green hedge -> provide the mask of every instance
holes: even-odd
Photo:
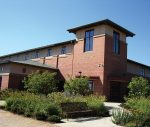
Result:
[[[55,103],[59,105],[62,103],[73,102],[86,102],[86,103],[88,107],[88,109],[92,110],[96,113],[93,114],[96,116],[108,116],[109,112],[108,114],[108,111],[104,105],[104,101],[106,100],[104,96],[88,95],[90,96],[65,96],[65,94],[60,92],[53,92],[55,93],[48,94],[48,97],[50,101],[51,102]]]
[[[53,115],[58,116],[54,119],[59,118],[56,121],[57,123],[59,119],[60,121],[60,117],[61,111],[59,107],[57,105],[50,102],[49,101],[46,97],[33,94],[25,92],[14,92],[12,96],[8,97],[6,100],[6,109],[10,111],[18,114],[22,114],[29,117],[33,117],[39,120],[50,120],[49,117],[50,119]],[[55,122],[53,118],[52,122]]]

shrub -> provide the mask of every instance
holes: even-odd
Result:
[[[141,98],[137,97],[139,98],[130,98],[126,99],[126,103],[124,104],[126,108],[127,108],[132,111],[134,118],[133,116],[134,120],[133,119],[134,123],[136,123],[136,125],[146,127],[145,125],[150,126],[149,117],[150,119],[150,98],[140,97]]]
[[[48,114],[46,110],[46,105],[41,103],[38,103],[35,108],[34,115],[36,119],[41,120],[46,120],[48,118]]]
[[[26,77],[23,81],[24,85],[25,85],[25,89],[27,89],[27,91],[34,93],[39,93],[48,95],[46,94],[57,91],[57,80],[55,79],[56,77],[56,73],[51,73],[47,71],[46,71],[42,73],[41,74],[38,70],[37,72],[31,74]]]
[[[4,100],[9,97],[10,97],[13,92],[13,90],[11,89],[3,89],[5,90],[0,90],[0,100]]]
[[[64,88],[66,92],[68,92],[73,95],[79,94],[82,95],[86,95],[90,93],[91,92],[88,85],[88,78],[86,77],[81,77],[79,78],[72,78],[65,82]]]
[[[22,114],[29,117],[33,117],[39,120],[47,120],[48,118],[49,117],[55,115],[59,117],[60,117],[61,111],[59,107],[55,104],[49,102],[49,99],[44,96],[36,95],[32,93],[24,92],[14,92],[13,96],[10,97],[6,99],[6,109],[15,113]]]
[[[150,89],[150,85],[148,84],[148,80],[143,78],[144,77],[136,77],[132,78],[132,79],[128,86],[129,90],[129,97],[138,97],[145,96],[145,97],[149,95]]]
[[[48,117],[48,121],[52,122],[56,122],[57,123],[61,121],[61,118],[60,117],[56,115],[53,115]]]
[[[112,112],[112,120],[115,124],[123,126],[130,122],[132,120],[133,116],[134,115],[130,114],[132,113],[124,109],[114,109]]]
[[[88,108],[94,111],[96,116],[108,116],[109,114],[109,113],[105,106],[104,105],[104,101],[106,100],[105,97],[101,96],[91,95],[90,96],[86,96],[85,98]]]
[[[48,94],[48,97],[50,101],[55,103],[59,105],[61,105],[61,103],[77,102],[85,102],[87,104],[88,108],[89,109],[94,111],[94,115],[97,116],[106,116],[108,115],[108,111],[104,105],[105,104],[103,104],[105,100],[106,100],[104,96],[98,96],[94,95],[84,96],[79,95],[77,96],[78,95],[74,96],[65,96],[65,94],[64,93],[56,92],[54,93]]]
[[[55,115],[59,116],[61,112],[60,108],[56,105],[54,104],[49,104],[47,108],[47,112],[49,116]]]

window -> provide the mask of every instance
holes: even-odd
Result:
[[[48,49],[48,51],[47,56],[51,56],[52,54],[52,49]]]
[[[26,68],[23,68],[22,71],[24,73],[26,73]]]
[[[35,53],[35,58],[38,58],[39,56],[39,52],[37,50]]]
[[[89,88],[92,92],[94,89],[94,84],[92,80],[89,80],[88,83]]]
[[[148,77],[150,77],[150,69],[148,72]]]
[[[120,38],[120,34],[118,32],[114,31],[113,34],[113,42],[114,40],[113,48],[113,52],[116,54],[120,54],[120,40],[119,42]]]
[[[2,67],[0,67],[0,72],[3,72],[4,68]]]
[[[27,60],[29,56],[27,52],[25,55],[25,60]]]
[[[145,76],[145,70],[142,66],[142,68],[140,68],[140,74],[141,76]]]
[[[19,60],[19,56],[20,57],[18,54],[16,60]]]
[[[61,50],[61,54],[66,54],[66,46],[63,46]]]
[[[88,30],[90,31],[86,31],[85,34],[84,48],[84,52],[88,51],[92,51],[93,49],[93,42],[94,30]]]

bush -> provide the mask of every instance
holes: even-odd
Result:
[[[91,93],[91,92],[88,85],[88,78],[86,77],[81,77],[79,78],[72,78],[65,82],[64,88],[66,92],[68,92],[73,95],[77,95],[78,94],[82,95],[86,95],[90,93]]]
[[[87,105],[89,110],[93,110],[94,111],[94,115],[97,116],[106,116],[108,115],[108,111],[104,105],[104,103],[103,105],[104,101],[106,101],[105,97],[103,96],[98,96],[94,95],[84,96],[79,95],[77,96],[78,95],[74,96],[65,96],[65,94],[64,93],[56,92],[54,93],[48,94],[49,101],[55,103],[59,105],[61,105],[61,103],[77,102],[85,102]]]
[[[90,96],[86,96],[85,98],[88,108],[94,111],[96,116],[108,116],[109,114],[109,113],[105,106],[104,105],[104,101],[106,100],[105,97],[101,96],[91,95]]]
[[[149,91],[150,93],[150,85],[148,84],[148,80],[143,78],[144,77],[135,77],[133,78],[132,79],[128,86],[129,90],[129,97],[138,97],[145,96],[145,97],[149,95],[150,95]]]
[[[48,121],[52,122],[56,122],[57,123],[61,121],[61,118],[60,117],[56,115],[53,115],[48,117]]]
[[[41,74],[38,70],[37,72],[31,74],[26,77],[23,81],[24,85],[25,85],[25,89],[28,89],[26,90],[32,93],[37,93],[44,94],[48,95],[46,94],[51,93],[57,91],[57,80],[55,79],[56,77],[56,73],[51,73],[47,71],[46,71],[42,73]]]
[[[14,92],[13,96],[10,97],[6,99],[6,109],[15,113],[20,114],[25,114],[23,115],[30,117],[28,116],[33,117],[39,120],[47,120],[48,118],[49,117],[55,115],[59,117],[60,117],[61,112],[60,107],[55,104],[49,102],[49,99],[44,96],[36,95],[32,93],[24,92]]]
[[[126,99],[126,103],[124,105],[125,107],[132,111],[134,117],[133,122],[137,124],[136,125],[144,127],[145,125],[145,127],[150,126],[150,121],[149,123],[150,119],[149,120],[150,116],[150,98],[140,97],[141,98],[137,97],[139,98],[128,98]]]
[[[10,97],[13,92],[13,90],[11,89],[3,89],[5,90],[0,90],[0,100],[4,100],[9,97]]]
[[[123,126],[125,125],[131,121],[133,117],[132,113],[124,109],[114,109],[112,112],[112,120],[115,124]]]

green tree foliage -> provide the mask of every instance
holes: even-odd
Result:
[[[136,77],[132,78],[132,79],[128,86],[129,90],[129,97],[135,97],[148,96],[149,94],[150,88],[150,84],[149,86],[148,80],[142,77]]]
[[[88,77],[81,77],[79,78],[71,78],[67,81],[65,83],[64,88],[66,92],[70,92],[68,93],[75,95],[73,94],[77,95],[75,94],[85,95],[89,94],[91,92],[88,85]]]
[[[38,70],[37,72],[30,74],[23,80],[24,86],[25,84],[25,89],[27,89],[27,91],[34,93],[46,94],[47,95],[49,93],[58,91],[57,90],[57,80],[55,79],[56,75],[56,73],[51,73],[47,71],[46,71],[42,73],[41,74]]]

